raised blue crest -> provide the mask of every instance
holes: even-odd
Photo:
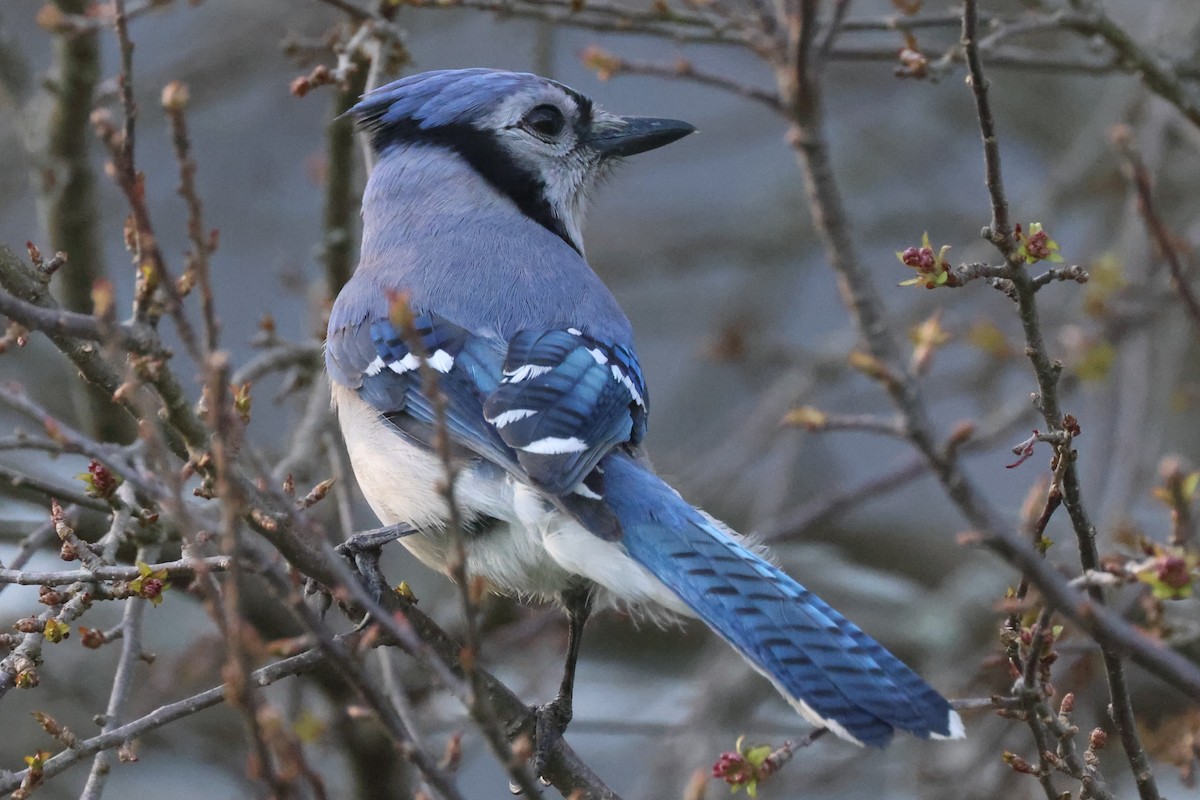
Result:
[[[585,98],[567,87],[537,75],[480,68],[431,71],[403,78],[367,93],[349,112],[369,127],[378,128],[410,124],[424,131],[446,126],[467,124],[486,116],[508,97],[523,90],[534,90],[549,85],[557,86],[578,101],[587,102]]]

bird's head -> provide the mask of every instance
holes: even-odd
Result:
[[[677,120],[616,116],[597,107],[587,97],[559,83],[532,74],[480,69],[432,71],[410,76],[370,92],[349,112],[372,131],[374,147],[383,159],[403,145],[428,145],[449,148],[468,162],[470,166],[525,213],[582,252],[581,227],[587,192],[616,160],[666,145],[694,131],[694,126]]]

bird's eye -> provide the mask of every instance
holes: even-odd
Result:
[[[547,138],[554,138],[561,133],[566,123],[563,113],[556,107],[552,105],[539,105],[528,112],[523,121],[524,126],[537,135]]]

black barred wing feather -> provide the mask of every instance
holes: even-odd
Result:
[[[599,341],[574,328],[563,330],[521,332],[510,341],[500,383],[484,404],[484,416],[513,451],[527,475],[536,485],[555,495],[574,490],[585,495],[590,491],[581,483],[602,457],[619,444],[638,444],[645,434],[647,411],[645,385],[634,353],[628,348]]]
[[[582,483],[603,456],[620,444],[640,444],[646,429],[646,389],[635,354],[625,346],[603,342],[574,329],[520,332],[508,344],[472,333],[433,314],[419,314],[410,333],[404,336],[385,318],[334,329],[327,342],[326,361],[333,380],[354,389],[396,427],[432,448],[438,414],[425,384],[428,369],[436,373],[436,381],[447,402],[446,425],[453,440],[465,448],[521,475],[552,495],[576,491],[586,496],[590,490]]]
[[[454,442],[502,466],[515,466],[515,456],[494,428],[483,419],[482,402],[498,385],[504,352],[504,343],[476,335],[433,314],[420,314],[413,320],[413,329],[407,336],[396,330],[388,319],[378,319],[336,329],[328,338],[326,360],[333,379],[358,391],[359,395],[398,428],[427,446],[433,447],[438,415],[427,389],[425,367],[436,373],[436,385],[446,400],[446,426]]]

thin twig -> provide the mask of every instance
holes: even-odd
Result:
[[[963,40],[984,148],[986,180],[992,207],[992,225],[984,234],[1004,256],[1010,267],[1007,277],[1013,281],[1026,341],[1026,351],[1032,363],[1040,391],[1039,406],[1050,432],[1067,431],[1057,392],[1059,370],[1049,361],[1038,317],[1035,290],[1018,251],[1008,215],[1008,206],[1000,170],[1000,153],[981,60],[977,48],[977,0],[965,0],[963,15]],[[1158,790],[1137,729],[1122,657],[1109,643],[1101,639],[1102,651],[1109,687],[1113,719],[1119,731],[1141,800],[1159,800]],[[1062,468],[1061,483],[1064,504],[1076,535],[1082,567],[1086,570],[1099,569],[1099,559],[1095,543],[1095,530],[1084,507],[1074,457],[1069,443],[1056,452]],[[1087,592],[1096,607],[1103,606],[1103,596],[1099,587],[1088,587]]]
[[[109,506],[106,502],[89,496],[75,489],[38,476],[27,473],[9,465],[0,463],[0,481],[9,484],[13,489],[32,491],[46,498],[57,498],[71,504],[84,508],[108,512]]]
[[[200,289],[205,353],[212,353],[218,347],[219,325],[216,315],[210,275],[210,258],[216,247],[216,231],[206,231],[203,219],[203,205],[199,197],[195,183],[197,165],[192,155],[185,111],[189,97],[187,86],[174,80],[163,89],[162,104],[168,119],[180,177],[178,192],[187,206],[187,231],[190,247],[182,281],[188,288],[193,283]]]
[[[202,710],[219,704],[227,699],[225,685],[220,685],[176,702],[162,706],[146,715],[112,730],[79,742],[77,746],[63,751],[46,761],[43,770],[43,780],[53,777],[82,760],[102,751],[117,747],[140,736]],[[257,670],[250,674],[251,684],[257,688],[266,687],[283,678],[308,672],[323,661],[320,649],[315,649],[284,659]],[[8,792],[17,788],[28,773],[28,769],[15,772],[0,773],[0,792]]]
[[[56,539],[55,523],[49,520],[44,522],[22,539],[19,545],[17,554],[8,561],[7,572],[14,573],[19,573],[38,551]],[[67,524],[76,525],[80,508],[74,505],[68,505],[63,512],[63,517]],[[8,584],[0,581],[0,593],[4,590]]]
[[[96,342],[113,341],[129,353],[156,354],[163,352],[162,347],[153,331],[144,327],[128,323],[109,325],[103,320],[89,314],[74,312],[59,308],[51,308],[24,301],[11,294],[0,292],[0,313],[32,330],[37,330],[52,336],[67,336]]]
[[[1195,126],[1200,127],[1200,103],[1195,102],[1181,83],[1179,75],[1165,58],[1144,48],[1131,37],[1124,27],[1107,15],[1101,5],[1094,0],[1078,3],[1079,10],[1072,11],[1064,10],[1057,14],[1058,23],[1064,28],[1075,31],[1089,37],[1099,37],[1117,53],[1126,70],[1139,76],[1146,86],[1172,105]]]
[[[1197,334],[1200,335],[1200,302],[1188,281],[1182,261],[1173,236],[1157,213],[1153,197],[1152,178],[1135,145],[1132,132],[1127,127],[1121,126],[1113,132],[1113,140],[1126,163],[1128,173],[1136,191],[1139,210],[1148,233],[1160,255],[1167,263],[1175,290]]]
[[[277,342],[237,368],[232,374],[231,382],[236,385],[255,383],[269,374],[295,368],[301,369],[311,374],[319,370],[322,364],[322,345],[318,343],[311,344],[307,343]]]
[[[355,163],[354,159],[355,131],[354,121],[343,114],[363,95],[371,65],[358,54],[358,46],[348,47],[346,56],[355,68],[347,77],[344,85],[338,86],[334,98],[332,117],[326,128],[326,167],[321,252],[321,259],[324,264],[328,296],[335,298],[352,274],[357,200],[354,196]],[[364,22],[359,30],[369,30]]]
[[[140,662],[142,653],[142,623],[147,602],[141,597],[131,597],[126,600],[121,626],[122,638],[121,652],[113,679],[109,700],[104,717],[102,733],[110,733],[121,726],[132,687],[136,665]],[[102,750],[96,754],[86,785],[80,796],[81,800],[99,800],[112,764],[110,750]],[[144,549],[139,551],[139,561],[153,560],[156,548]]]
[[[468,710],[482,732],[495,758],[504,766],[515,786],[532,799],[538,793],[536,782],[527,765],[515,758],[478,667],[481,656],[481,645],[476,598],[483,584],[470,576],[462,514],[455,495],[459,466],[453,455],[454,446],[448,427],[448,398],[441,388],[439,372],[430,365],[429,354],[413,324],[415,317],[404,296],[395,296],[390,302],[404,305],[403,314],[407,329],[401,332],[411,351],[419,357],[422,389],[433,405],[435,426],[433,448],[439,459],[443,473],[437,487],[446,507],[445,527],[450,536],[452,550],[447,565],[448,576],[455,582],[464,626],[463,651],[459,661],[470,687]]]
[[[845,18],[853,0],[835,0],[833,11],[830,20],[827,24],[818,49],[818,57],[822,62],[827,61],[839,34],[844,30]]]
[[[124,374],[107,360],[92,340],[48,331],[50,340],[78,369],[87,382],[110,395],[136,419],[158,419],[154,413],[143,417],[143,404],[136,391],[119,391],[125,384]],[[167,405],[169,424],[157,423],[168,447],[181,458],[188,458],[188,445],[202,444],[207,435],[173,374],[168,370],[160,370],[152,376],[152,381]],[[43,308],[56,310],[60,307],[44,290],[44,286],[30,269],[6,247],[0,244],[0,287],[16,298]]]
[[[294,776],[285,775],[277,766],[263,723],[262,700],[253,691],[250,682],[250,657],[246,650],[244,629],[245,621],[240,608],[243,587],[242,570],[237,557],[240,551],[241,521],[247,510],[247,498],[239,483],[233,476],[235,470],[234,453],[244,433],[233,409],[229,389],[229,367],[227,354],[220,352],[211,355],[205,364],[209,424],[214,431],[211,453],[215,472],[216,494],[220,501],[222,551],[229,559],[229,575],[222,588],[220,605],[213,604],[225,643],[226,666],[223,672],[232,705],[241,713],[254,754],[258,777],[267,784],[274,797],[292,796]]]
[[[850,431],[877,434],[883,436],[903,439],[907,438],[902,419],[884,417],[873,414],[842,414],[825,412],[814,409],[804,407],[785,414],[783,424],[802,427],[811,432]]]
[[[339,588],[368,613],[373,623],[380,626],[404,651],[418,660],[452,695],[469,707],[471,688],[452,672],[451,666],[431,647],[418,637],[402,612],[388,612],[350,572],[344,562],[328,544],[325,551],[331,565],[340,579]]]
[[[14,566],[0,569],[0,584],[56,586],[67,585],[81,581],[128,581],[136,579],[142,574],[137,566],[100,565],[94,569],[85,569],[50,571],[26,571],[14,562]],[[227,571],[230,567],[231,559],[227,554],[202,558],[184,558],[174,561],[147,565],[151,572],[163,572],[172,580],[189,579],[201,574]]]
[[[414,737],[389,701],[385,693],[365,671],[343,641],[333,635],[290,583],[277,569],[267,569],[268,584],[275,595],[289,607],[297,619],[316,639],[320,650],[346,681],[372,710],[394,740],[402,756],[417,768],[425,780],[446,800],[463,800],[450,775],[446,773],[428,753],[416,744]]]
[[[120,84],[123,113],[122,129],[118,132],[103,115],[93,115],[93,124],[112,157],[114,179],[123,193],[129,206],[135,234],[132,238],[137,279],[135,302],[136,320],[153,324],[159,316],[155,295],[160,292],[165,297],[167,309],[172,316],[181,341],[188,352],[197,363],[204,363],[204,353],[198,342],[192,326],[185,313],[179,289],[168,270],[151,221],[143,183],[135,163],[135,137],[138,108],[134,99],[132,63],[133,44],[130,38],[124,0],[114,0],[114,25],[118,41],[121,65]]]
[[[1015,248],[1001,169],[1001,156],[993,117],[988,99],[988,83],[983,73],[977,38],[978,12],[977,3],[969,0],[964,5],[962,21],[962,42],[968,66],[968,84],[974,94],[983,146],[985,165],[985,181],[991,200],[992,218],[989,230],[984,235],[1000,250],[1007,260]]]
[[[601,76],[606,78],[621,74],[649,75],[683,80],[714,88],[753,100],[779,112],[781,105],[778,96],[773,92],[741,82],[722,74],[698,68],[689,60],[681,58],[671,62],[646,61],[623,58],[592,45],[582,55],[585,65],[598,70]]]

